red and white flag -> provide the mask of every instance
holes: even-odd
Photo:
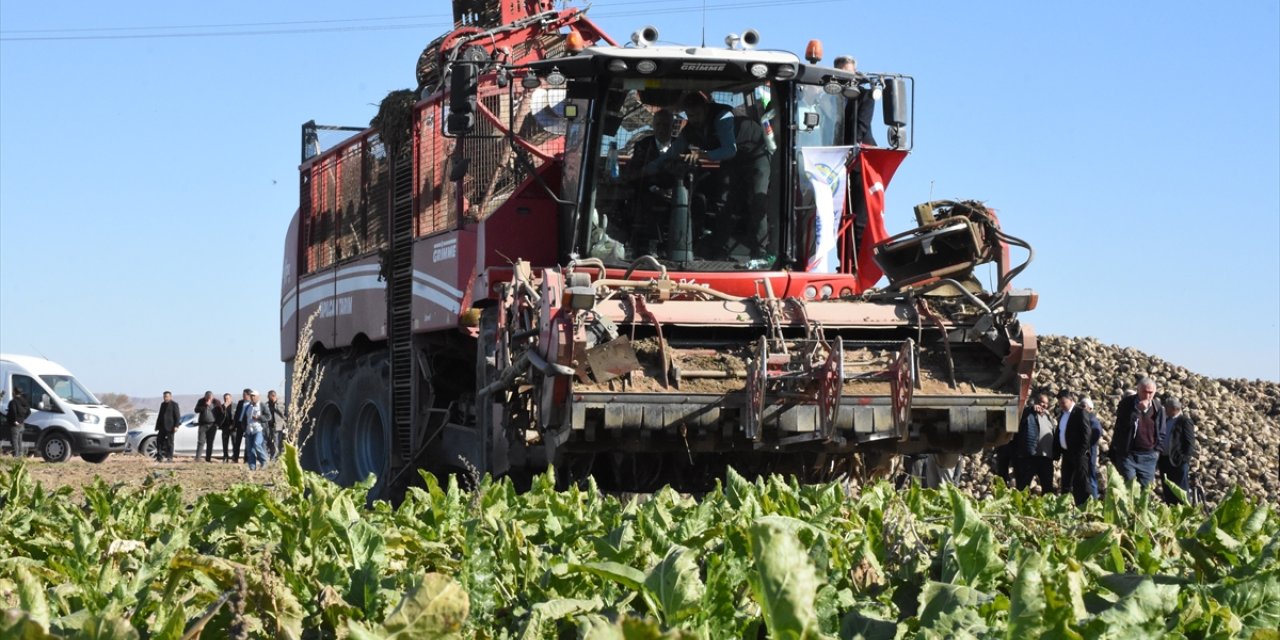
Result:
[[[884,226],[885,190],[908,153],[904,150],[863,147],[855,157],[860,166],[863,190],[867,206],[867,223],[857,250],[857,286],[858,292],[871,288],[884,274],[874,260],[874,247],[890,237]]]

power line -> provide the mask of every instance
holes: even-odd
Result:
[[[452,21],[451,16],[435,14],[431,15],[395,16],[360,18],[290,21],[174,25],[103,27],[68,28],[48,29],[22,29],[18,30],[0,29],[0,34],[32,34],[41,33],[52,34],[94,32],[193,29],[214,29],[244,27],[262,27],[325,24],[427,19]]]
[[[399,30],[435,27],[453,24],[449,23],[425,23],[394,25],[373,25],[323,28],[232,31],[218,32],[185,32],[138,34],[92,35],[38,36],[22,36],[16,37],[0,36],[0,42],[45,41],[88,41],[191,38],[278,35],[292,35],[322,33]]]
[[[368,32],[448,27],[453,25],[452,19],[437,15],[420,15],[318,20],[153,26],[0,30],[0,42],[102,41],[291,35],[354,32]],[[677,3],[685,6],[660,9],[662,14],[678,14],[704,11],[702,7],[688,7],[686,0],[621,0],[608,6],[645,5],[647,9],[633,10],[610,10],[606,8],[589,15],[596,18],[619,18],[637,16],[652,16],[655,12],[652,5]],[[844,0],[773,0],[715,4],[706,4],[705,11],[724,11],[748,8],[832,4]],[[440,21],[385,25],[355,24],[360,23],[411,19],[436,19]],[[344,24],[349,26],[314,27],[291,29],[263,29],[258,27],[317,25],[322,24]],[[156,33],[116,33],[125,31],[169,31]],[[227,29],[218,31],[183,31],[186,29]]]

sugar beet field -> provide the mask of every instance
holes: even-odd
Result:
[[[429,482],[396,507],[381,502],[366,507],[367,484],[344,489],[299,469],[293,450],[271,474],[193,496],[176,483],[153,481],[47,489],[32,479],[27,463],[0,466],[0,585],[2,638],[710,638],[1277,638],[1280,625],[1280,521],[1273,507],[1234,491],[1211,509],[1166,506],[1146,492],[1124,488],[1114,476],[1107,497],[1077,510],[1068,497],[1038,497],[995,486],[990,497],[977,501],[952,488],[936,491],[876,484],[851,495],[841,484],[800,485],[779,476],[750,482],[731,472],[720,488],[695,499],[666,490],[641,498],[618,498],[587,485],[557,492],[553,477],[541,476],[529,492],[517,493],[507,481],[484,482],[473,492]]]

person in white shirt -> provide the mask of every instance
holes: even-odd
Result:
[[[1057,392],[1057,406],[1059,411],[1057,419],[1055,451],[1054,460],[1060,459],[1067,449],[1067,440],[1066,433],[1068,420],[1076,404],[1076,395],[1071,391],[1064,389]],[[1060,475],[1059,492],[1064,494],[1071,493],[1072,471],[1065,462],[1061,464]]]
[[[267,409],[259,402],[259,394],[254,390],[249,390],[250,401],[243,404],[241,418],[245,426],[245,458],[249,469],[253,470],[265,467],[268,460],[264,444],[264,420]]]

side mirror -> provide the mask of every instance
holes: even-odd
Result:
[[[883,111],[884,124],[893,127],[904,127],[909,123],[910,98],[906,85],[906,81],[902,78],[888,78],[883,91],[884,104]]]
[[[476,124],[476,113],[478,86],[478,70],[475,64],[464,62],[455,62],[451,68],[449,114],[445,124],[446,133],[455,136],[465,135],[473,130]]]
[[[37,405],[37,409],[44,411],[50,411],[50,405],[48,396],[42,396],[38,404]]]

